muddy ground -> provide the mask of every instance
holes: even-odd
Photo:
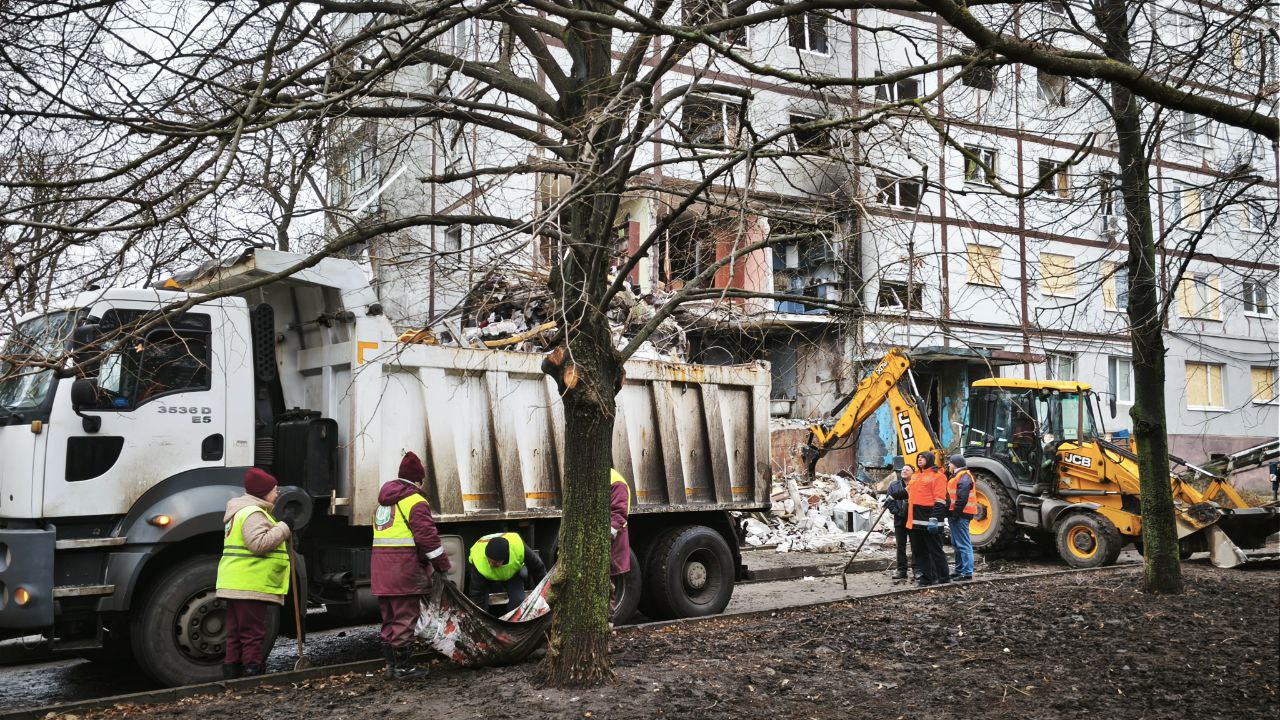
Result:
[[[252,718],[521,719],[544,717],[652,720],[665,717],[704,720],[752,718],[1106,718],[1277,718],[1280,714],[1280,571],[1275,568],[1226,571],[1186,564],[1187,593],[1176,597],[1149,597],[1136,591],[1137,570],[1128,568],[844,601],[819,606],[618,632],[612,643],[617,682],[603,689],[575,692],[543,689],[530,684],[531,664],[471,672],[436,663],[432,677],[414,684],[387,685],[378,674],[326,678],[294,688],[265,688],[145,708],[123,707],[89,716],[236,720]]]

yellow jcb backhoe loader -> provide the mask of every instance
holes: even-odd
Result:
[[[1113,563],[1125,544],[1132,541],[1141,549],[1140,491],[1136,456],[1101,437],[1096,420],[1097,395],[1080,382],[990,378],[972,383],[963,438],[963,455],[976,480],[978,512],[970,527],[975,550],[989,552],[1003,549],[1024,533],[1038,543],[1051,544],[1072,567],[1094,567]],[[1204,492],[1171,473],[1180,548],[1184,556],[1207,550],[1214,565],[1231,568],[1252,559],[1280,556],[1278,550],[1265,548],[1266,538],[1280,530],[1280,507],[1250,507],[1224,478],[1213,478]],[[910,359],[895,347],[833,412],[834,420],[812,426],[804,454],[811,474],[819,458],[829,450],[856,439],[858,429],[887,399],[905,463],[914,465],[916,455],[927,450],[939,455],[938,440],[928,424],[910,370]]]

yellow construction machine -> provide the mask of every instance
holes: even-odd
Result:
[[[976,381],[971,387],[962,442],[966,463],[975,477],[979,512],[970,525],[974,549],[986,552],[1002,550],[1025,533],[1034,542],[1052,546],[1072,567],[1094,567],[1114,563],[1124,544],[1132,542],[1141,549],[1140,491],[1136,456],[1102,437],[1097,395],[1084,382],[993,378]],[[1280,507],[1250,507],[1223,477],[1210,477],[1205,491],[1171,473],[1178,535],[1183,556],[1206,550],[1215,566],[1234,567],[1252,559],[1280,556],[1280,551],[1265,548],[1268,537],[1280,530]],[[906,353],[895,347],[832,413],[833,420],[812,426],[804,453],[811,474],[819,458],[829,450],[856,439],[857,429],[887,400],[905,463],[913,465],[919,452],[943,450],[927,420]]]

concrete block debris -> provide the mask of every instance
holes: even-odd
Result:
[[[880,509],[880,502],[872,487],[859,481],[841,476],[818,473],[812,481],[796,473],[774,477],[771,492],[771,508],[768,514],[759,513],[743,514],[740,519],[746,544],[757,547],[773,545],[778,552],[802,551],[824,553],[852,552],[870,532],[862,555],[882,554],[894,546],[892,518],[887,514],[872,528]]]

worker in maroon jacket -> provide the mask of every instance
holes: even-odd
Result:
[[[611,614],[618,600],[618,589],[626,581],[621,577],[630,571],[630,548],[628,522],[630,503],[630,489],[625,479],[617,470],[611,469],[611,508],[610,527],[611,537],[610,572],[613,589],[611,599]]]
[[[379,506],[374,514],[371,571],[372,594],[377,596],[383,622],[381,635],[388,679],[411,679],[426,675],[428,671],[416,667],[411,658],[414,626],[419,615],[421,596],[430,592],[432,571],[447,573],[452,566],[442,545],[421,484],[425,477],[425,470],[417,455],[410,451],[403,457],[397,478],[384,483],[378,497]]]

